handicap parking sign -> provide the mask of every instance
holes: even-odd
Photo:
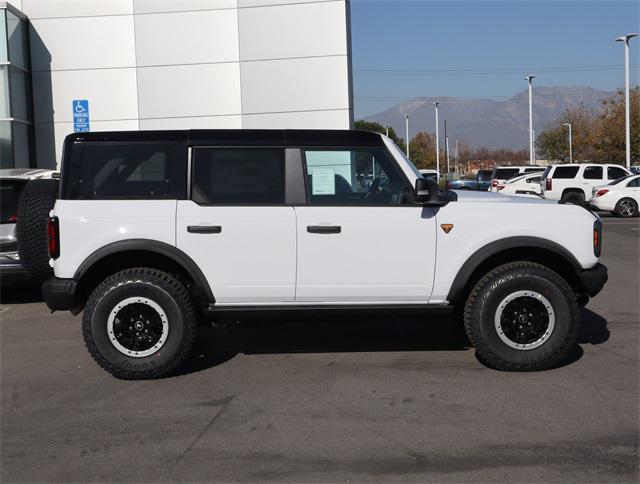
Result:
[[[72,100],[72,108],[74,128],[74,132],[85,132],[90,131],[89,118],[89,105],[88,100]]]

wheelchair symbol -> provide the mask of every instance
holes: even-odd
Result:
[[[74,109],[75,109],[75,112],[79,114],[82,113],[86,113],[87,111],[84,105],[81,104],[81,101],[77,101],[77,102]]]

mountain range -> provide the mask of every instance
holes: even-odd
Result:
[[[528,90],[525,90],[505,100],[481,99],[464,99],[449,97],[417,97],[394,106],[382,112],[365,118],[368,121],[374,121],[393,127],[399,137],[405,137],[405,114],[409,114],[410,128],[410,137],[421,131],[435,133],[435,119],[434,102],[439,101],[440,130],[441,140],[444,147],[444,120],[447,119],[447,129],[451,151],[457,135],[474,149],[480,147],[518,149],[528,148]],[[561,116],[567,107],[581,105],[591,109],[599,108],[603,99],[613,96],[614,92],[599,90],[588,87],[533,87],[533,107],[534,131],[542,132],[548,123]]]

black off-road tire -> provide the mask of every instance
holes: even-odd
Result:
[[[58,196],[58,180],[52,179],[37,179],[27,183],[22,192],[18,206],[17,217],[17,228],[18,251],[22,265],[30,280],[36,283],[41,283],[53,275],[53,271],[49,264],[47,227],[49,218],[49,213],[53,207]]]
[[[628,218],[637,217],[639,212],[638,211],[638,204],[633,199],[629,198],[623,198],[617,202],[614,213],[617,217]],[[628,207],[632,210],[630,211],[626,208]]]
[[[84,340],[91,356],[101,367],[118,379],[135,380],[154,379],[169,376],[179,369],[189,355],[194,344],[197,328],[198,320],[192,299],[184,285],[171,275],[158,270],[147,268],[130,268],[117,273],[104,280],[91,294],[84,310],[82,325]],[[168,335],[166,341],[155,353],[142,357],[128,356],[115,347],[107,333],[107,321],[111,312],[115,310],[117,305],[128,298],[147,298],[159,305],[166,314],[168,322]]]
[[[537,263],[523,261],[505,264],[494,269],[481,278],[469,295],[464,308],[464,323],[467,336],[475,348],[479,359],[490,367],[504,371],[538,371],[552,368],[565,359],[576,346],[581,316],[575,293],[563,278],[555,272]],[[552,306],[556,325],[540,346],[530,349],[515,349],[504,342],[498,334],[495,319],[499,304],[509,295],[522,290],[535,291],[544,296]]]
[[[568,204],[572,204],[581,206],[585,206],[585,197],[583,193],[579,192],[566,192],[561,198],[560,203]]]

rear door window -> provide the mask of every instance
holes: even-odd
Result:
[[[575,166],[568,166],[562,167],[558,166],[560,167],[556,167],[553,173],[552,178],[557,179],[574,179],[578,172],[579,167]]]
[[[201,205],[280,205],[285,203],[285,187],[284,150],[279,148],[274,149],[262,148],[202,148],[193,148],[192,163],[192,200]]]
[[[592,179],[601,180],[603,177],[603,167],[601,166],[587,166],[584,171],[584,175],[583,175],[585,179]]]

